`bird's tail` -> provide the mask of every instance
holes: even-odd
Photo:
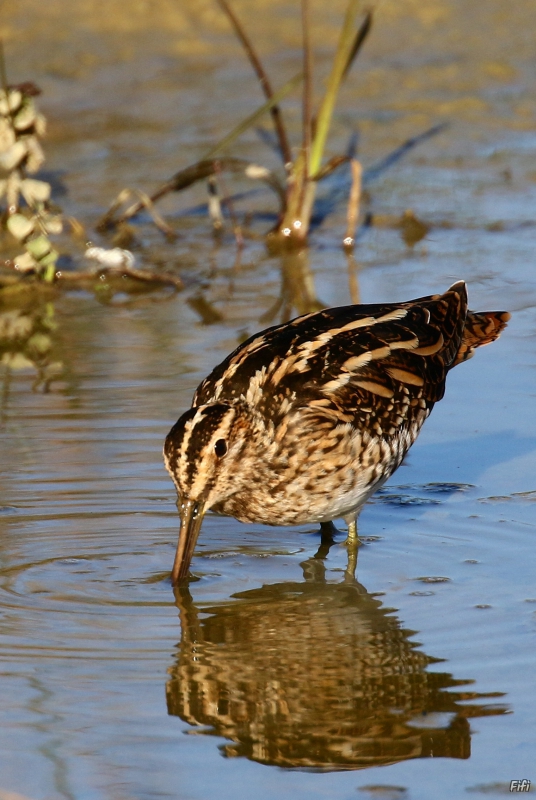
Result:
[[[490,343],[497,339],[502,331],[506,326],[511,316],[509,312],[478,312],[468,311],[461,344],[453,365],[454,366],[472,357],[476,348]]]

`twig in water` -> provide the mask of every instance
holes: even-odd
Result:
[[[157,228],[163,232],[168,237],[172,239],[176,238],[176,234],[167,224],[157,211],[154,205],[154,198],[149,196],[141,190],[137,189],[124,189],[119,194],[106,213],[97,224],[97,230],[102,231],[107,229],[111,226],[124,221],[143,209],[150,215]],[[136,197],[137,201],[132,205],[120,216],[118,220],[114,220],[114,215],[116,211],[128,201],[132,197]]]
[[[351,167],[352,180],[348,204],[346,236],[343,241],[344,248],[348,250],[352,250],[355,244],[355,233],[360,211],[361,190],[362,184],[362,174],[363,172],[361,164],[357,159],[352,158],[350,163]]]
[[[184,290],[184,283],[181,278],[152,271],[125,266],[120,268],[114,267],[101,267],[97,269],[83,271],[69,272],[57,271],[55,275],[55,282],[67,284],[86,283],[89,281],[93,281],[101,275],[109,275],[119,277],[125,276],[138,281],[171,286],[177,290]]]
[[[350,298],[352,303],[356,305],[361,304],[361,299],[358,278],[359,265],[352,252],[347,251],[348,277]]]
[[[208,213],[215,233],[220,233],[223,228],[223,218],[217,180],[214,173],[208,177],[207,181],[208,199]]]
[[[224,194],[224,202],[229,210],[229,213],[237,246],[239,250],[243,248],[244,243],[244,239],[241,227],[236,216],[233,203],[230,195],[227,190],[225,183],[219,164],[217,164],[216,173],[222,186]]]
[[[218,172],[229,171],[239,173],[252,180],[260,180],[267,184],[276,194],[282,206],[285,201],[285,191],[277,177],[273,172],[265,167],[237,158],[210,158],[198,162],[176,173],[148,198],[144,193],[139,193],[149,200],[154,212],[154,203],[168,193],[181,191],[200,181],[205,180]],[[97,224],[96,230],[103,231],[127,221],[147,206],[143,200],[139,200],[127,209],[115,219],[114,215],[130,195],[137,193],[130,190],[123,190]]]

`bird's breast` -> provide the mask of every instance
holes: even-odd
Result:
[[[348,425],[339,429],[330,429],[321,437],[311,435],[286,447],[281,447],[249,466],[249,478],[246,484],[214,507],[216,511],[234,517],[243,522],[254,522],[271,525],[294,525],[321,522],[347,516],[360,507],[397,467],[413,440],[412,436],[404,432],[390,439],[377,437],[365,431],[360,432]]]

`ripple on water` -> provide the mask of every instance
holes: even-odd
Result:
[[[91,495],[90,486],[79,480],[80,488],[75,494],[68,491],[62,496],[62,482],[55,482],[56,500],[19,510],[16,521],[5,529],[0,559],[0,604],[3,613],[0,619],[1,657],[17,660],[23,658],[150,659],[162,657],[162,608],[173,610],[168,574],[161,569],[172,562],[176,523],[172,509],[152,511],[146,504],[143,515],[128,509],[128,495],[123,497],[124,508],[108,514],[98,490]],[[173,526],[173,533],[166,536],[165,529]],[[139,523],[149,518],[148,526]],[[114,502],[110,491],[108,503]]]

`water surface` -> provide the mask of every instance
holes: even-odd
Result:
[[[221,244],[213,243],[204,217],[185,212],[206,197],[172,198],[163,206],[180,239],[166,244],[145,220],[137,227],[137,259],[174,270],[186,279],[185,292],[127,295],[81,292],[0,306],[0,571],[0,789],[36,799],[402,797],[412,800],[506,793],[511,779],[533,779],[536,605],[534,539],[536,532],[536,282],[533,268],[536,228],[534,61],[528,36],[533,5],[451,3],[413,4],[404,17],[387,1],[336,124],[334,147],[343,148],[355,127],[361,132],[360,152],[367,169],[410,137],[443,120],[450,126],[370,181],[370,208],[379,215],[400,216],[409,206],[432,226],[426,238],[409,249],[395,227],[374,227],[363,233],[352,262],[338,249],[345,223],[344,206],[330,214],[308,255],[280,259],[266,255],[262,241],[249,239],[239,259],[229,231]],[[323,553],[314,528],[272,529],[208,515],[197,547],[189,592],[174,596],[168,581],[178,530],[173,488],[160,459],[163,439],[206,373],[248,334],[319,304],[402,300],[440,290],[461,276],[468,281],[472,308],[506,308],[515,314],[505,336],[450,374],[445,398],[434,411],[406,462],[361,514],[362,547],[355,584],[345,581],[346,550],[338,544]],[[51,119],[49,166],[64,173],[63,206],[89,226],[123,185],[151,186],[196,158],[260,98],[236,47],[206,3],[193,13],[162,4],[157,13],[140,8],[115,26],[90,7],[75,6],[69,37],[54,22],[66,9],[55,2],[47,13],[27,2],[28,25],[12,10],[7,20],[29,48],[25,61],[12,38],[6,41],[12,80],[33,78],[47,89],[41,104]],[[298,69],[298,40],[287,5],[254,6],[267,22],[263,48],[277,71]],[[265,214],[252,228],[266,230],[273,200],[263,193],[250,201]],[[270,159],[252,132],[242,146],[249,157]],[[334,36],[330,14],[319,11],[327,42]]]

